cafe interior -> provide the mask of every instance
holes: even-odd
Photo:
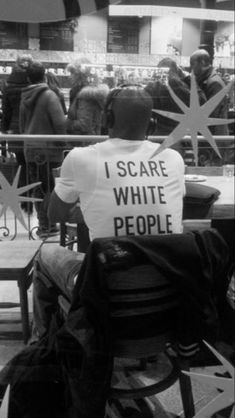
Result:
[[[234,132],[235,111],[234,80],[234,0],[54,0],[0,0],[0,418],[228,418],[233,418],[235,413],[234,385],[235,347],[235,253],[234,170],[235,163]],[[4,129],[4,100],[5,89],[19,56],[28,56],[44,65],[45,73],[55,74],[64,98],[66,118],[70,107],[70,94],[72,86],[71,65],[78,65],[80,70],[89,73],[90,80],[97,79],[112,89],[134,85],[145,87],[155,83],[163,84],[171,100],[178,104],[179,114],[170,108],[152,109],[154,127],[146,139],[161,146],[151,157],[158,159],[162,151],[173,148],[181,154],[184,164],[184,194],[182,212],[182,234],[167,234],[159,220],[159,235],[151,235],[152,218],[145,222],[143,215],[133,234],[129,223],[124,237],[107,237],[91,241],[87,224],[73,216],[56,224],[56,233],[40,235],[34,190],[42,180],[40,173],[45,172],[49,182],[50,167],[43,148],[61,148],[62,161],[50,171],[54,185],[58,184],[63,161],[72,149],[101,143],[108,139],[108,132],[101,128],[100,134],[26,134]],[[81,275],[85,280],[81,291],[75,291],[71,301],[62,294],[56,295],[57,308],[53,315],[48,334],[37,341],[32,340],[34,317],[34,273],[38,255],[44,247],[61,246],[77,253],[82,262]],[[192,69],[190,57],[196,50],[207,50],[213,68],[221,81],[221,88],[203,104],[199,103],[196,75]],[[189,81],[190,104],[186,106],[169,85],[170,66],[158,64],[169,58]],[[33,159],[25,162],[25,182],[22,186],[22,168],[16,153],[25,149],[30,140],[37,144]],[[152,161],[128,164],[129,175],[135,177],[137,168],[147,175]],[[173,119],[179,123],[171,132],[158,130],[162,120],[168,126]],[[226,100],[226,115],[213,116],[213,112]],[[30,163],[37,167],[37,178],[30,179]],[[211,129],[215,128],[225,126],[227,130]],[[200,248],[200,267],[198,261],[198,248]]]

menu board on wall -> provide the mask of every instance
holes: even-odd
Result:
[[[107,53],[131,53],[138,54],[139,50],[139,19],[134,17],[112,17],[114,18],[109,18],[108,23],[107,49]]]
[[[0,49],[28,49],[28,43],[27,24],[21,23],[5,22],[1,21],[0,24]]]
[[[73,51],[73,32],[69,23],[70,22],[58,22],[54,23],[50,23],[40,24],[40,49],[43,50],[72,51]]]

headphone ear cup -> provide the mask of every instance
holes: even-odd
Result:
[[[109,110],[104,110],[102,117],[102,126],[105,130],[106,131],[112,128],[114,124],[114,117],[113,113],[111,109],[107,109]]]
[[[106,124],[107,128],[111,129],[112,127],[113,129],[114,123],[114,115],[112,109],[108,109],[110,110],[107,110],[106,115]]]
[[[153,117],[151,117],[149,123],[147,131],[147,135],[149,136],[150,135],[154,135],[156,131],[157,125],[157,120]]]

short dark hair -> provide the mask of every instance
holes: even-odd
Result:
[[[194,51],[190,58],[190,66],[194,60],[195,61],[201,64],[210,65],[211,63],[211,59],[209,54],[206,50],[202,49],[197,49],[199,50]]]
[[[159,68],[168,68],[175,72],[177,72],[177,65],[175,61],[171,58],[170,57],[166,57],[159,61],[158,65],[156,66]]]
[[[109,118],[111,115],[111,128],[113,128],[114,134],[124,139],[139,139],[140,135],[143,139],[147,131],[151,116],[153,105],[152,99],[148,92],[141,86],[130,85],[115,89],[112,95],[107,98],[107,102],[109,103],[107,111]]]
[[[32,84],[36,84],[44,81],[45,69],[44,65],[41,62],[37,61],[33,61],[29,66],[27,69],[27,75],[29,79]]]

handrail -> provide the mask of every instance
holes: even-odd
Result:
[[[52,142],[56,141],[73,142],[83,142],[87,141],[96,143],[97,142],[102,142],[107,139],[108,139],[108,135],[69,135],[71,134],[63,135],[40,135],[36,134],[32,135],[20,134],[10,134],[0,133],[0,141],[17,141],[15,142],[22,141],[38,141],[47,139]],[[224,136],[218,135],[220,136],[213,136],[214,140],[225,141],[230,141],[235,139],[234,135],[228,136],[230,135]],[[163,142],[168,136],[149,136],[148,139],[154,142]],[[181,141],[190,141],[191,137],[186,135]],[[206,141],[203,136],[198,136],[198,141]]]

